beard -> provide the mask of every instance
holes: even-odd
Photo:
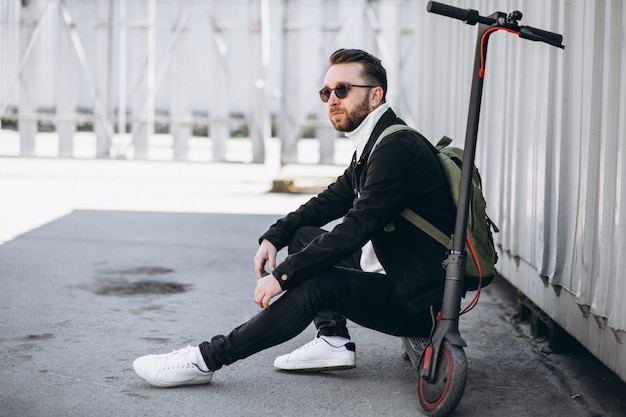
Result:
[[[368,98],[366,97],[363,101],[356,106],[353,110],[349,111],[344,111],[345,119],[335,120],[331,117],[330,120],[336,130],[340,132],[350,132],[354,130],[358,127],[371,111],[371,109],[368,103]]]

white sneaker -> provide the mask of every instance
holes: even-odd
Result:
[[[184,385],[190,385],[205,384],[210,382],[213,375],[213,371],[203,371],[198,367],[195,350],[190,346],[167,354],[142,356],[136,359],[133,363],[133,367],[136,373],[143,379],[151,385],[158,387],[174,387]]]
[[[335,347],[328,343],[323,337],[319,337],[288,354],[277,357],[274,362],[274,367],[284,370],[313,371],[343,370],[355,368],[356,364],[355,344],[351,342],[347,343],[343,346]]]

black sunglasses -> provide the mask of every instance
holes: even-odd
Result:
[[[349,84],[343,84],[339,85],[334,88],[323,87],[319,92],[321,100],[325,103],[329,100],[332,92],[334,91],[337,98],[340,99],[344,99],[347,95],[349,89],[353,87],[370,88],[374,88],[377,86],[363,85],[356,85],[347,83]]]

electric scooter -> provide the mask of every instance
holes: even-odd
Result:
[[[502,12],[496,12],[486,17],[481,16],[477,10],[459,8],[429,0],[426,11],[457,19],[471,25],[478,24],[478,28],[465,141],[461,178],[454,233],[451,237],[452,244],[445,262],[446,275],[442,307],[430,338],[403,337],[402,340],[405,351],[418,373],[418,395],[420,404],[427,416],[438,417],[447,416],[456,409],[464,393],[467,376],[467,360],[463,347],[468,346],[459,333],[458,323],[460,315],[461,298],[465,295],[464,284],[467,255],[465,251],[466,231],[472,186],[472,171],[474,164],[488,41],[489,37],[497,31],[502,30],[519,35],[520,38],[543,42],[560,48],[564,48],[562,35],[526,26],[519,26],[518,22],[522,17],[522,12],[516,11],[506,14]]]

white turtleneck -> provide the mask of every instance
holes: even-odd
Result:
[[[388,110],[389,106],[387,103],[384,103],[369,114],[356,129],[350,132],[346,132],[345,135],[352,140],[356,150],[356,160],[359,160],[376,124],[384,112]],[[363,247],[360,262],[362,270],[366,272],[386,273],[383,267],[378,260],[371,241],[368,241]]]
[[[361,123],[356,129],[350,132],[346,132],[345,136],[351,139],[356,149],[356,160],[358,161],[361,156],[365,146],[369,139],[376,124],[382,115],[389,109],[389,105],[386,103],[383,104],[371,112]]]

